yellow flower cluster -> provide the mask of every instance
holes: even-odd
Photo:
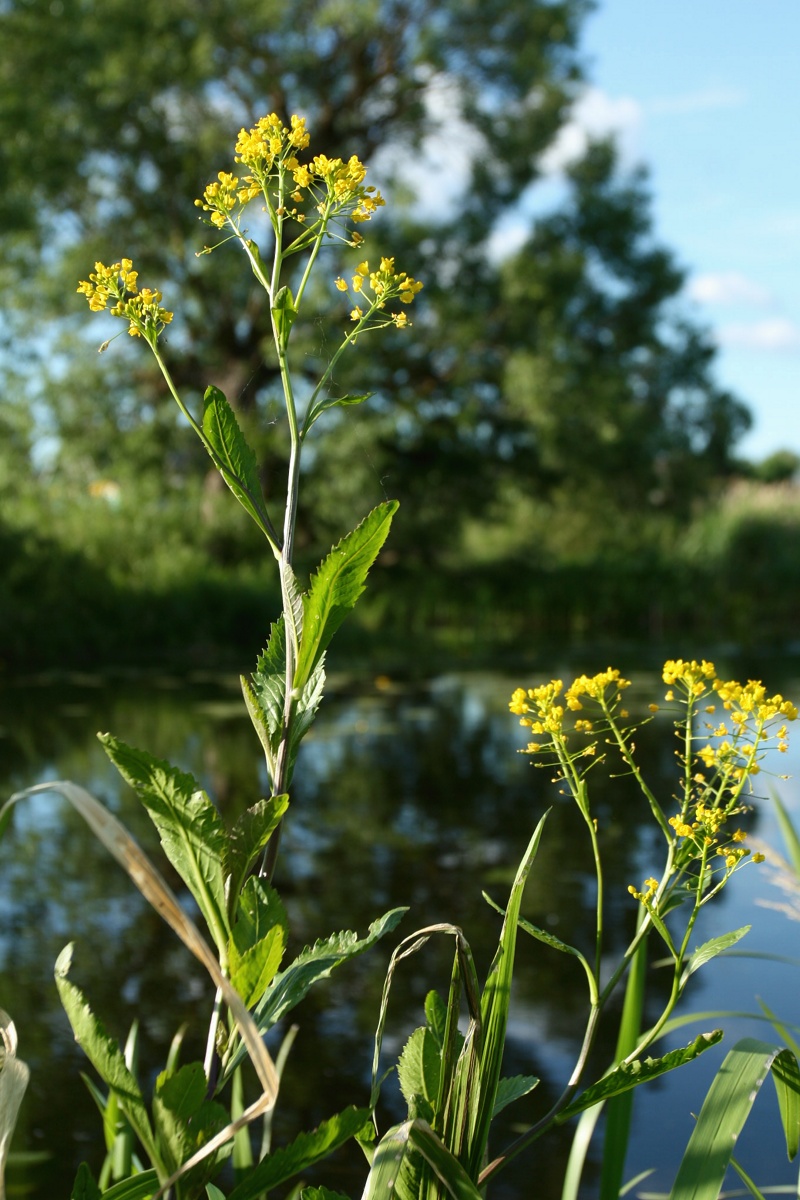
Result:
[[[510,711],[520,716],[520,724],[531,729],[534,734],[548,734],[552,736],[561,734],[565,708],[557,701],[563,689],[563,682],[559,680],[551,680],[550,682],[527,690],[519,688],[514,691],[509,705]],[[540,748],[537,743],[528,746],[528,752],[534,752]]]
[[[631,681],[623,678],[618,669],[609,668],[605,671],[599,673],[592,677],[583,675],[575,679],[568,689],[565,696],[568,707],[572,710],[576,711],[583,708],[580,697],[585,696],[598,702],[605,700],[608,687],[614,687],[613,699],[616,699],[621,691],[630,686]]]
[[[629,885],[628,892],[635,898],[639,900],[646,905],[654,896],[658,888],[658,882],[654,877],[650,877],[644,881],[644,891],[637,890],[633,885]]]
[[[110,315],[129,320],[129,333],[133,336],[143,336],[152,343],[173,318],[173,313],[161,307],[162,296],[159,291],[147,288],[138,289],[138,272],[134,270],[131,259],[124,259],[108,267],[100,262],[95,262],[95,271],[89,275],[89,281],[80,281],[77,291],[87,296],[91,311],[105,311],[110,300],[115,302],[109,309]]]
[[[387,302],[396,298],[405,304],[410,304],[424,285],[404,272],[395,272],[395,258],[382,257],[377,270],[370,271],[368,260],[358,264],[351,284],[353,293],[362,297],[369,307],[367,315],[378,310],[384,309]],[[366,310],[357,303],[350,313],[351,320],[356,323],[363,319]],[[391,316],[392,322],[399,327],[408,326],[406,313],[401,312]],[[351,286],[340,276],[335,282],[337,289],[343,292],[348,292]]]
[[[262,118],[249,130],[241,129],[235,147],[235,161],[250,171],[240,177],[227,172],[220,172],[216,181],[208,185],[195,205],[210,214],[210,222],[218,228],[234,222],[234,213],[263,193],[275,215],[290,216],[302,224],[307,220],[307,213],[297,206],[310,197],[319,214],[328,217],[347,216],[356,223],[368,221],[385,202],[374,186],[365,186],[367,169],[355,154],[346,161],[317,154],[310,163],[300,163],[296,151],[308,148],[310,138],[304,118],[293,114],[288,127],[273,113]],[[286,185],[295,207],[286,209],[284,190]],[[271,181],[275,183],[273,196],[266,195]],[[354,245],[363,240],[355,233],[351,239]]]

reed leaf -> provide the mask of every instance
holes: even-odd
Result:
[[[763,1082],[771,1069],[776,1087],[789,1157],[793,1158],[797,1150],[800,1115],[800,1070],[793,1053],[749,1037],[738,1042],[727,1055],[708,1091],[670,1193],[669,1200],[717,1200],[737,1140]]]

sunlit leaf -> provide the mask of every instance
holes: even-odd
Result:
[[[793,1092],[796,1085],[797,1063],[790,1067],[786,1058],[789,1052],[752,1038],[745,1038],[738,1042],[726,1056],[707,1093],[670,1193],[670,1200],[717,1200],[735,1145],[761,1086],[770,1070],[779,1057],[786,1060],[779,1069],[778,1096],[788,1085]],[[788,1148],[797,1147],[797,1092],[790,1103],[784,1095],[781,1110]],[[787,1117],[795,1128],[788,1128]]]
[[[228,891],[231,898],[238,898],[249,871],[283,817],[289,805],[288,796],[284,795],[260,800],[242,813],[230,833],[225,867],[229,878]]]
[[[498,1083],[492,1115],[493,1119],[509,1105],[518,1099],[528,1094],[541,1082],[537,1077],[529,1076],[515,1076],[501,1079]]]
[[[269,524],[264,504],[256,457],[239,426],[234,412],[223,393],[217,387],[209,386],[204,394],[202,428],[209,445],[213,450],[212,458],[226,483],[242,506],[261,528]]]
[[[153,1164],[163,1167],[145,1104],[138,1083],[128,1068],[122,1050],[117,1042],[107,1034],[102,1024],[95,1016],[81,990],[67,978],[72,964],[72,947],[70,943],[59,955],[55,965],[55,978],[60,998],[69,1020],[76,1040],[102,1079],[115,1092],[119,1105]]]
[[[305,687],[333,636],[364,590],[367,575],[388,534],[392,517],[398,506],[394,500],[378,506],[349,534],[333,549],[317,570],[303,599],[304,609],[303,635],[293,684],[297,690]]]
[[[415,1096],[421,1096],[430,1102],[435,1103],[439,1086],[441,1067],[440,1054],[434,1037],[427,1027],[420,1027],[411,1034],[398,1060],[398,1078],[403,1096],[409,1105]]]
[[[714,938],[696,948],[686,963],[681,976],[680,987],[683,988],[691,975],[707,962],[713,959],[739,942],[749,931],[751,926],[747,925],[736,930]]]
[[[276,974],[283,956],[285,943],[284,930],[276,925],[261,939],[241,953],[237,950],[235,942],[231,941],[230,954],[231,981],[247,1007],[251,1007],[259,1001]]]
[[[649,1058],[621,1064],[588,1088],[559,1113],[556,1121],[560,1123],[599,1102],[624,1092],[693,1060],[722,1039],[723,1033],[720,1029],[709,1033],[700,1034],[689,1046],[676,1049],[659,1058]]]
[[[318,401],[306,416],[303,427],[303,436],[307,433],[323,412],[335,407],[351,406],[361,404],[375,394],[368,392],[361,394],[350,394],[340,397],[327,397]]]
[[[285,346],[289,334],[298,314],[292,293],[288,286],[283,286],[276,294],[272,312],[279,340]]]
[[[253,1200],[314,1165],[355,1136],[370,1120],[369,1110],[351,1107],[325,1121],[314,1131],[302,1133],[288,1145],[277,1150],[257,1164],[247,1178],[235,1187],[229,1196],[229,1200]]]
[[[109,734],[100,734],[99,738],[111,760],[124,778],[137,793],[158,830],[165,853],[194,896],[220,953],[226,950],[229,934],[225,888],[225,861],[228,849],[228,836],[218,812],[206,794],[191,776],[141,750],[131,747]]]

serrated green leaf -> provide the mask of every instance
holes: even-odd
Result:
[[[228,1114],[221,1105],[206,1100],[207,1082],[201,1063],[186,1064],[173,1075],[161,1074],[157,1080],[153,1103],[153,1113],[162,1151],[171,1173],[176,1170],[228,1123]],[[190,1181],[195,1188],[203,1185],[216,1168],[219,1156],[211,1155],[208,1159],[185,1174],[184,1181]]]
[[[73,1184],[70,1200],[101,1200],[100,1188],[94,1178],[88,1164],[81,1162]]]
[[[501,1079],[498,1084],[492,1116],[493,1119],[506,1107],[520,1098],[530,1093],[541,1082],[537,1077],[529,1076],[516,1076]]]
[[[766,1075],[775,1063],[787,1051],[752,1038],[746,1038],[739,1041],[726,1056],[707,1093],[670,1193],[670,1200],[717,1200],[735,1145]],[[787,1147],[796,1143],[796,1130],[786,1130]],[[797,1069],[796,1059],[793,1072]]]
[[[235,942],[231,941],[230,952],[231,982],[242,997],[246,1007],[250,1008],[260,1000],[276,974],[283,956],[285,945],[284,930],[277,926],[271,929],[264,937],[241,953],[237,950]]]
[[[306,948],[292,963],[276,976],[266,993],[252,1013],[261,1035],[265,1034],[289,1011],[303,999],[313,984],[328,977],[338,966],[368,949],[397,926],[407,908],[396,908],[388,912],[370,925],[367,935],[360,939],[355,932],[343,931]],[[227,1065],[223,1077],[224,1082],[245,1056],[245,1049],[240,1046]]]
[[[414,1031],[408,1040],[399,1058],[397,1069],[401,1091],[409,1106],[415,1096],[420,1096],[431,1103],[435,1103],[438,1093],[441,1070],[440,1054],[434,1036],[427,1027],[420,1027]]]
[[[238,951],[241,955],[263,938],[275,927],[280,927],[285,937],[288,933],[288,918],[283,904],[277,891],[258,876],[251,876],[245,883],[239,896],[237,907],[237,919],[232,932],[232,937]]]
[[[253,1200],[314,1165],[356,1135],[370,1120],[369,1110],[351,1107],[321,1123],[315,1131],[302,1133],[290,1144],[277,1150],[262,1160],[242,1183],[238,1184],[230,1194],[229,1200]]]
[[[750,930],[752,926],[748,925],[714,938],[696,948],[686,963],[681,976],[680,986],[682,990],[690,976],[706,963],[739,942]]]
[[[393,501],[381,504],[370,513],[353,532],[347,535],[330,553],[311,580],[309,591],[303,596],[304,614],[303,636],[294,679],[294,688],[299,691],[305,687],[335,633],[364,590],[366,577],[386,538],[398,502]]]
[[[71,1025],[76,1040],[100,1076],[116,1094],[119,1105],[152,1162],[158,1167],[163,1167],[138,1083],[126,1065],[124,1055],[118,1043],[107,1034],[102,1024],[95,1016],[82,992],[67,977],[71,968],[73,946],[69,944],[62,950],[55,964],[55,980],[61,1001]]]
[[[687,1046],[676,1049],[659,1058],[648,1058],[622,1064],[593,1084],[561,1111],[557,1118],[558,1124],[592,1106],[677,1068],[695,1059],[708,1049],[722,1040],[723,1030],[716,1030],[710,1033],[701,1034]]]
[[[285,795],[261,800],[243,812],[230,832],[225,870],[229,878],[228,893],[232,900],[238,898],[251,867],[264,848],[288,809],[290,799]]]
[[[298,314],[291,291],[288,286],[284,286],[277,293],[272,311],[280,343],[285,346],[290,332]]]
[[[250,689],[243,683],[245,698],[253,723],[264,746],[271,778],[275,780],[278,752],[283,730],[285,713],[286,651],[284,619],[280,618],[272,627],[267,646],[259,658]],[[287,768],[284,785],[289,786],[300,743],[313,722],[323,693],[325,678],[323,655],[296,696],[293,705]]]
[[[220,954],[224,954],[230,933],[225,895],[225,862],[228,851],[228,836],[218,812],[206,794],[191,776],[141,750],[131,747],[109,734],[99,734],[99,738],[109,757],[125,780],[134,788],[158,830],[164,851],[195,898]]]
[[[209,386],[204,394],[202,425],[203,431],[214,452],[212,457],[227,485],[251,517],[263,529],[264,505],[256,457],[241,431],[234,412],[223,393],[217,387]]]
[[[307,414],[303,426],[303,437],[307,433],[322,413],[334,407],[354,406],[362,403],[373,396],[372,392],[354,395],[350,394],[340,397],[327,397],[318,401]]]
[[[285,559],[281,557],[280,564],[280,570],[284,607],[283,617],[289,629],[295,657],[297,657],[302,636],[303,620],[303,603],[298,583],[291,566]]]
[[[426,996],[424,1008],[428,1027],[439,1050],[443,1048],[447,1025],[447,1008],[443,1000],[436,991],[432,990]]]

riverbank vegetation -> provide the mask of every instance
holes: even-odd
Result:
[[[0,420],[0,663],[7,672],[57,661],[78,666],[143,660],[238,662],[259,648],[260,630],[276,609],[276,591],[259,563],[258,532],[230,506],[191,432],[127,337],[101,356],[73,284],[87,262],[107,261],[132,241],[149,274],[179,287],[186,302],[165,334],[177,386],[198,398],[210,382],[226,393],[256,454],[267,499],[283,490],[287,439],[279,422],[279,381],[268,351],[269,315],[233,256],[202,256],[206,233],[181,198],[202,193],[204,166],[225,167],[230,129],[292,102],[313,124],[321,151],[365,154],[396,203],[375,216],[375,254],[390,251],[427,282],[415,305],[413,341],[399,329],[360,345],[358,381],[343,361],[334,384],[371,393],[354,423],[333,412],[307,457],[295,552],[302,568],[313,565],[366,508],[395,497],[401,503],[391,545],[378,560],[358,637],[386,646],[410,633],[449,646],[635,637],[782,645],[790,638],[799,582],[800,505],[791,453],[749,465],[737,453],[750,411],[714,381],[714,344],[683,296],[684,269],[656,235],[646,172],[624,167],[612,139],[592,142],[555,170],[553,149],[587,78],[580,46],[584,1],[349,5],[348,15],[310,0],[286,10],[257,0],[206,6],[110,3],[75,18],[71,4],[9,3],[0,15],[0,65],[5,79],[37,79],[35,90],[8,88],[0,114],[2,156]],[[301,377],[311,381],[327,358],[336,296],[316,295],[319,321],[302,332]]]

